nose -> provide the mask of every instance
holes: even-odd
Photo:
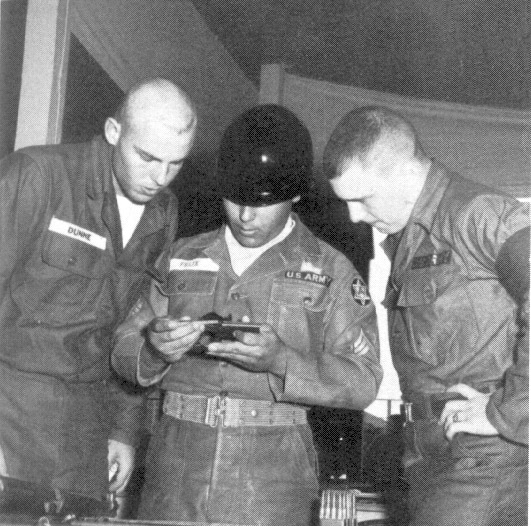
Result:
[[[239,213],[239,217],[242,222],[249,222],[253,220],[255,216],[254,210],[252,207],[248,206],[240,206]]]
[[[170,164],[160,163],[155,170],[152,179],[160,186],[165,186],[169,177],[170,171]]]
[[[365,208],[363,204],[359,202],[348,202],[348,208],[351,221],[355,223],[363,221],[366,219],[367,215]]]

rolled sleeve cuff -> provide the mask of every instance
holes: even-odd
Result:
[[[486,414],[489,421],[497,430],[501,436],[518,443],[529,444],[529,401],[528,397],[523,397],[517,401],[503,402],[504,393],[504,389],[500,389],[491,396],[486,408]]]
[[[147,387],[159,383],[171,367],[171,364],[168,364],[163,360],[154,354],[149,348],[149,344],[145,343],[141,348],[137,358],[136,379],[141,386]]]
[[[283,379],[269,373],[270,387],[277,401],[297,403],[304,405],[319,405],[331,407],[362,410],[375,399],[379,383],[363,358],[356,357],[352,360],[344,356],[338,356],[329,354],[316,358],[302,356],[294,350],[287,356],[285,374]]]
[[[130,433],[120,429],[111,431],[109,438],[111,440],[125,444],[134,447],[138,447],[141,441],[142,435],[140,432],[137,432],[133,435]]]

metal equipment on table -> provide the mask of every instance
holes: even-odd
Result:
[[[0,476],[0,517],[12,516],[21,519],[34,517],[38,518],[45,515],[56,518],[62,518],[78,516],[114,516],[118,505],[112,495],[106,500],[99,500],[82,495],[54,488],[48,485],[17,479],[10,477]]]
[[[167,521],[145,521],[115,518],[118,509],[116,499],[110,497],[105,501],[101,501],[55,489],[48,486],[26,481],[0,476],[0,526],[251,526],[243,525],[197,522]]]
[[[123,519],[93,519],[88,518],[72,522],[70,526],[253,526],[251,525],[240,525],[221,523],[190,522],[186,521],[147,521]]]
[[[377,493],[364,492],[358,489],[326,489],[322,491],[319,516],[320,522],[320,526],[370,526],[385,525],[387,517],[386,510],[382,500],[381,494]]]
[[[83,518],[79,519],[73,518],[68,518],[63,519],[46,515],[36,518],[0,514],[0,526],[252,526],[250,525],[239,525],[215,523],[193,522],[171,521],[143,521],[119,519],[107,518]]]

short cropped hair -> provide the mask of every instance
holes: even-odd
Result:
[[[155,78],[142,81],[132,87],[125,93],[114,114],[116,121],[126,128],[130,126],[133,119],[133,101],[136,95],[147,86],[162,88],[170,86],[179,93],[186,105],[190,108],[192,115],[192,119],[188,122],[186,127],[181,130],[181,133],[185,133],[197,125],[197,111],[194,103],[187,93],[173,82],[163,78]]]
[[[333,131],[324,150],[323,159],[323,169],[327,178],[332,179],[336,177],[343,164],[350,159],[357,158],[364,162],[377,143],[384,142],[387,149],[397,154],[409,150],[413,156],[423,158],[424,154],[415,129],[411,123],[401,115],[385,107],[377,106],[368,106],[355,109],[346,114]]]

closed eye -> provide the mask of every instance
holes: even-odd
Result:
[[[145,162],[159,161],[158,160],[160,159],[158,159],[147,152],[135,146],[135,150],[139,157]]]
[[[137,147],[135,145],[134,149],[142,161],[149,163],[150,162],[163,162],[162,160]],[[171,165],[178,168],[184,163],[184,159],[177,159],[179,160],[169,161]]]

